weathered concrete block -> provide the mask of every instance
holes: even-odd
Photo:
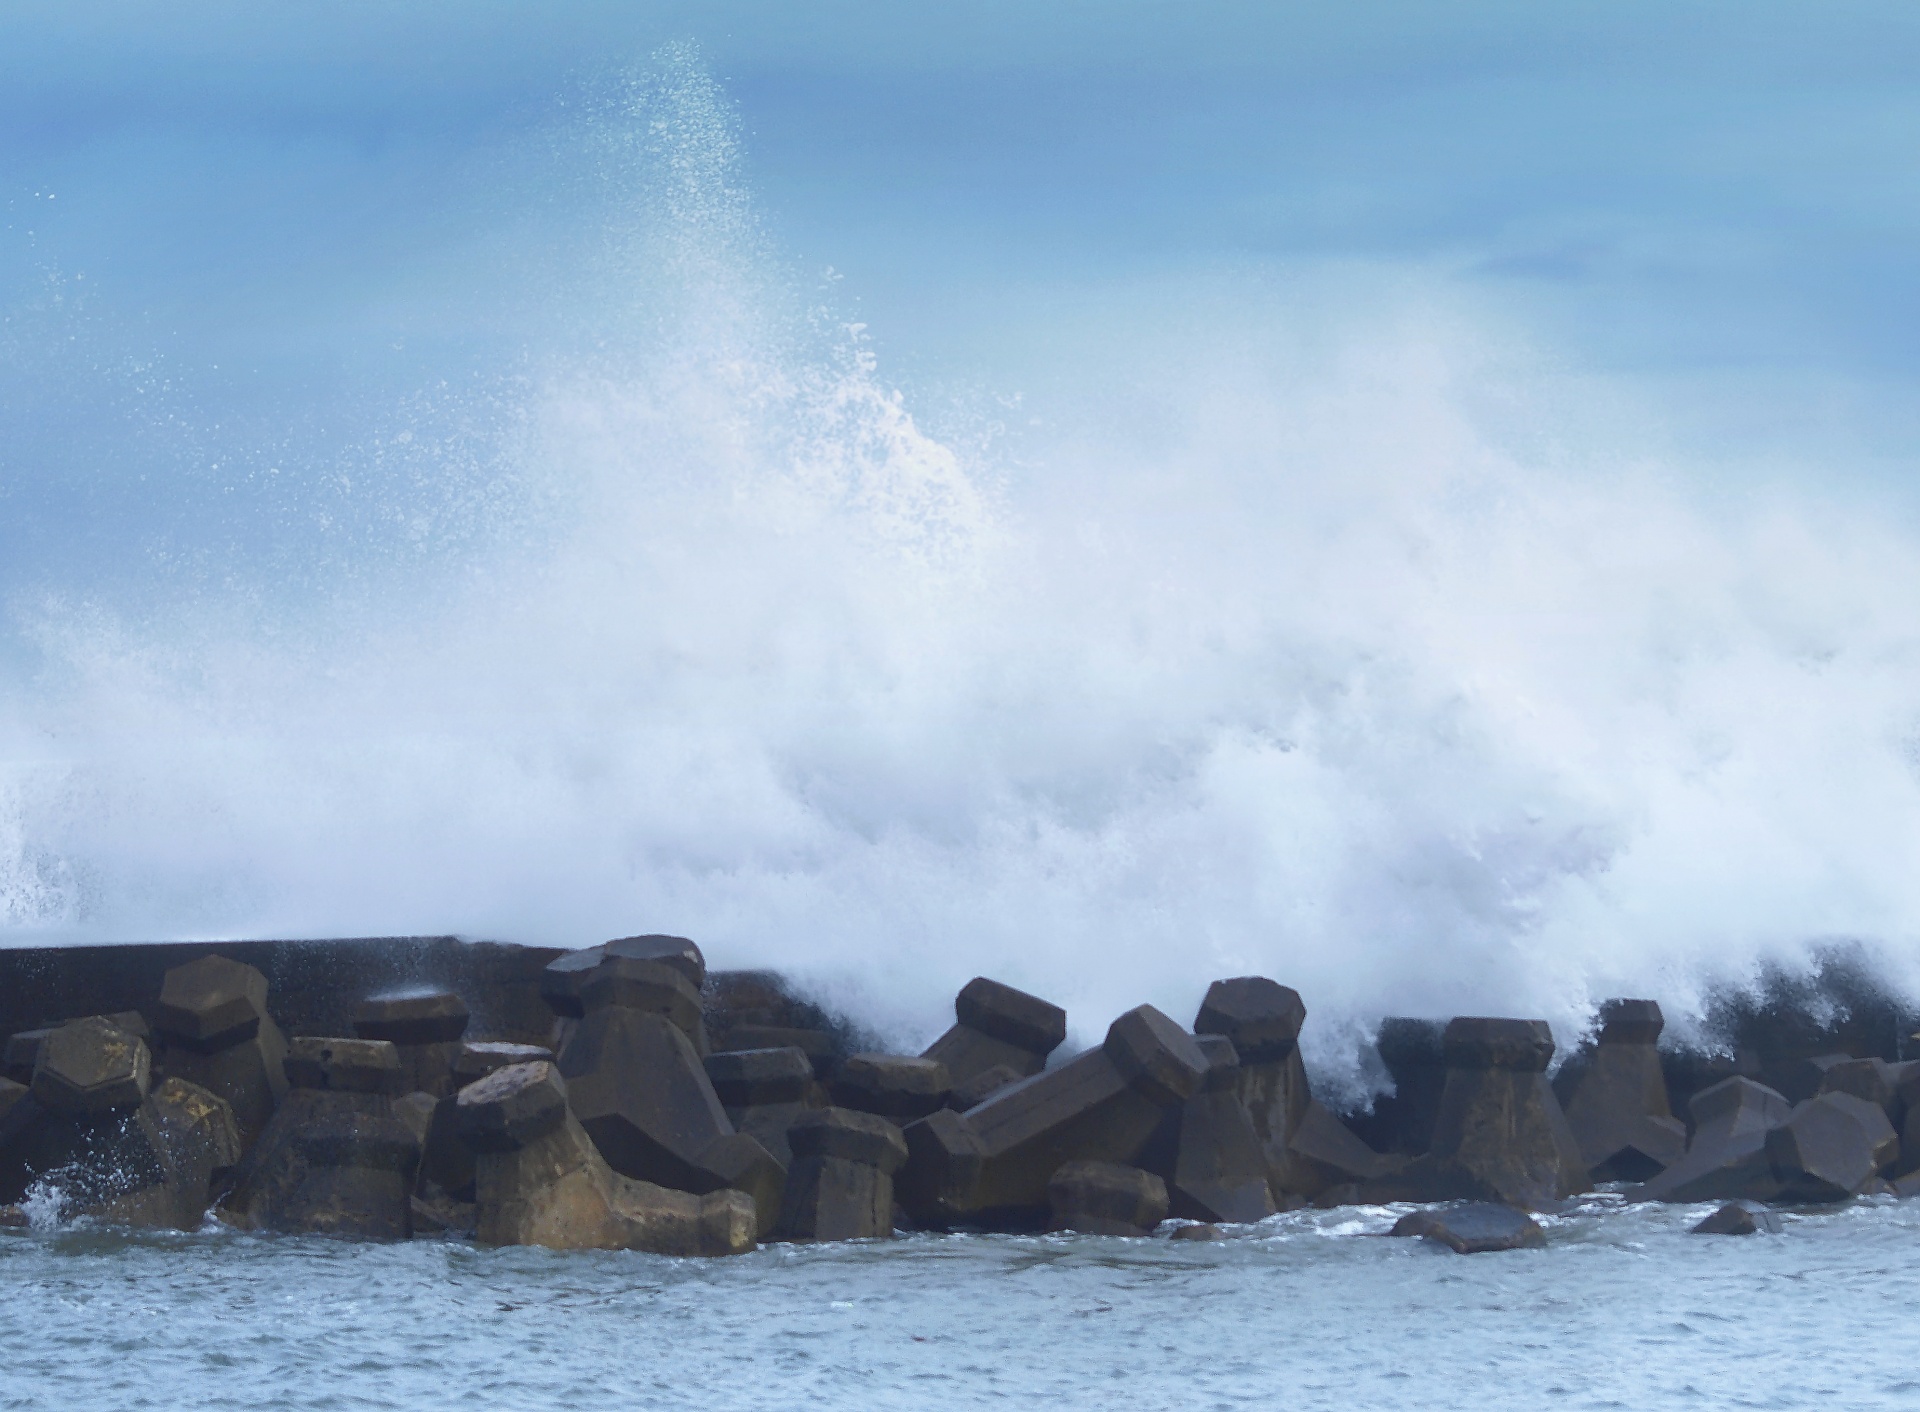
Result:
[[[1789,1116],[1790,1106],[1782,1095],[1750,1079],[1735,1076],[1700,1091],[1690,1100],[1695,1133],[1686,1153],[1638,1190],[1641,1199],[1686,1202],[1747,1197],[1765,1201],[1777,1195],[1779,1186],[1766,1155],[1766,1134]]]
[[[1220,1035],[1232,1042],[1241,1063],[1267,1063],[1283,1058],[1294,1050],[1307,1011],[1297,991],[1264,977],[1244,977],[1213,982],[1202,1002],[1194,1027],[1196,1035]]]
[[[1554,1049],[1550,1029],[1541,1021],[1462,1017],[1451,1021],[1442,1038],[1449,1071],[1428,1153],[1367,1188],[1370,1199],[1465,1199],[1542,1210],[1589,1186],[1576,1144],[1544,1073]]]
[[[738,1254],[754,1248],[756,1220],[752,1197],[731,1189],[698,1196],[631,1179],[611,1170],[565,1103],[564,1083],[551,1063],[536,1062],[503,1068],[463,1090],[455,1103],[466,1106],[460,1123],[490,1145],[478,1155],[476,1178],[476,1236],[485,1245],[527,1244],[559,1249],[633,1249],[680,1256]]]
[[[31,1088],[36,1100],[53,1112],[71,1114],[100,1113],[139,1106],[151,1087],[150,1058],[145,1042],[103,1018],[93,1017],[67,1023],[46,1036],[38,1047]]]
[[[977,977],[960,990],[955,1002],[956,1024],[923,1053],[923,1057],[943,1063],[953,1084],[963,1083],[999,1064],[1025,1077],[1043,1071],[1048,1055],[1065,1040],[1066,1011],[1039,998],[984,977]]]
[[[583,991],[589,979],[609,957],[626,961],[657,963],[676,971],[694,989],[698,1010],[698,993],[706,979],[706,965],[699,947],[688,939],[661,935],[650,935],[622,939],[563,955],[548,965],[541,978],[541,996],[558,1016],[579,1017],[585,1013],[586,1005]]]
[[[387,1041],[400,1048],[451,1043],[462,1040],[470,1021],[469,1007],[461,997],[451,992],[430,993],[372,998],[362,1002],[355,1012],[354,1027],[358,1038]]]
[[[1889,1063],[1879,1058],[1862,1058],[1834,1065],[1825,1070],[1818,1093],[1849,1093],[1881,1108],[1897,1132],[1902,1123],[1906,1106],[1899,1087],[1907,1066]]]
[[[252,1032],[238,1041],[213,1050],[167,1041],[155,1059],[155,1068],[168,1077],[176,1077],[212,1092],[230,1104],[245,1147],[251,1147],[265,1128],[288,1086],[284,1065],[288,1046],[279,1028],[271,1018],[263,1015]]]
[[[908,1156],[901,1130],[882,1116],[831,1107],[803,1114],[789,1130],[788,1137],[794,1158],[785,1193],[780,1230],[787,1238],[799,1240],[836,1240],[891,1237],[893,1230],[894,1174]]]
[[[1133,1166],[1097,1160],[1076,1160],[1062,1164],[1049,1179],[1048,1194],[1051,1212],[1048,1229],[1093,1234],[1128,1236],[1147,1236],[1169,1214],[1169,1193],[1162,1178]]]
[[[212,1184],[238,1161],[238,1137],[229,1108],[217,1097],[176,1079],[167,1079],[134,1106],[107,1110],[50,1110],[30,1095],[21,1099],[0,1123],[0,1199],[17,1203],[36,1181],[46,1179],[57,1191],[62,1220],[84,1215],[118,1225],[197,1229],[208,1206]]]
[[[418,1145],[424,1150],[431,1128],[432,1120],[440,1099],[425,1091],[414,1091],[394,1100],[393,1108],[396,1117],[414,1136]]]
[[[304,1036],[291,1041],[284,1064],[287,1078],[292,1088],[372,1094],[394,1097],[404,1092],[405,1075],[396,1046],[388,1041]]]
[[[1248,1223],[1263,1219],[1275,1210],[1268,1184],[1266,1159],[1251,1120],[1239,1096],[1239,1059],[1232,1042],[1220,1034],[1203,1034],[1195,1042],[1209,1066],[1199,1088],[1182,1105],[1170,1109],[1137,1164],[1164,1180],[1172,1215],[1194,1221]]]
[[[1776,1234],[1783,1232],[1783,1224],[1775,1213],[1762,1206],[1739,1202],[1730,1202],[1723,1205],[1692,1228],[1692,1233],[1729,1235]]]
[[[461,1041],[470,1020],[466,1002],[451,991],[370,999],[362,1002],[355,1012],[354,1027],[357,1037],[394,1043],[401,1059],[403,1091],[424,1091],[440,1098],[455,1091],[454,1066],[461,1052]]]
[[[1544,1246],[1544,1232],[1525,1211],[1498,1203],[1470,1202],[1457,1206],[1411,1213],[1398,1221],[1391,1232],[1393,1236],[1424,1238],[1460,1254],[1482,1253]]]
[[[963,1116],[945,1108],[910,1126],[908,1165],[903,1171],[903,1204],[916,1221],[926,1224],[970,1223],[1019,1228],[1043,1224],[1049,1210],[1047,1185],[1057,1168],[1072,1160],[1106,1160],[1131,1164],[1152,1137],[1168,1108],[1183,1104],[1199,1086],[1208,1066],[1193,1039],[1152,1006],[1141,1006],[1113,1022],[1103,1046],[1022,1083],[1005,1088]]]
[[[1824,1093],[1796,1106],[1783,1123],[1767,1132],[1765,1142],[1766,1155],[1785,1201],[1836,1202],[1862,1192],[1883,1168],[1891,1167],[1898,1157],[1898,1140],[1880,1107],[1849,1093]]]
[[[461,1044],[453,1066],[454,1091],[501,1068],[523,1063],[550,1061],[554,1058],[553,1051],[543,1046],[497,1041],[466,1041]]]
[[[28,1086],[12,1079],[0,1078],[0,1125],[4,1124],[7,1115],[20,1100],[26,1097],[29,1092]]]
[[[947,1106],[961,1112],[975,1107],[1002,1088],[1020,1081],[1023,1076],[1010,1067],[1002,1064],[996,1064],[963,1083],[955,1084],[948,1097]]]
[[[608,1005],[588,1012],[557,1061],[577,1117],[613,1170],[630,1177],[681,1190],[706,1192],[721,1184],[701,1164],[701,1155],[713,1142],[733,1131],[700,1059],[683,1030],[663,1015]]]
[[[23,1085],[30,1085],[41,1042],[59,1026],[42,1026],[17,1032],[8,1037],[4,1049],[0,1051],[0,1074]]]
[[[568,1109],[568,1094],[564,1083],[553,1064],[535,1060],[528,1064],[504,1067],[464,1088],[454,1102],[458,1132],[474,1152],[512,1151],[524,1147],[561,1126]]]
[[[707,1072],[735,1130],[753,1136],[776,1160],[790,1168],[793,1157],[786,1137],[790,1127],[802,1114],[827,1106],[826,1098],[815,1079],[809,1058],[798,1048],[788,1047],[761,1050],[724,1052],[707,1056]]]
[[[1315,1101],[1309,1103],[1289,1142],[1287,1166],[1280,1180],[1283,1195],[1316,1202],[1356,1185],[1386,1179],[1406,1164],[1404,1155],[1377,1153],[1331,1111]]]
[[[1580,1158],[1594,1180],[1644,1182],[1682,1156],[1685,1149],[1685,1127],[1672,1115],[1657,1042],[1665,1023],[1658,1004],[1649,1000],[1608,1000],[1601,1007],[1598,1043],[1565,1065],[1554,1086],[1579,1149]]]
[[[1307,1075],[1297,1047],[1297,1034],[1306,1014],[1299,993],[1264,977],[1244,977],[1213,982],[1195,1019],[1195,1033],[1220,1035],[1233,1043],[1240,1060],[1236,1083],[1238,1096],[1251,1121],[1265,1161],[1271,1198],[1278,1204],[1288,1188],[1289,1145],[1311,1099]]]
[[[301,1036],[290,1043],[285,1066],[291,1088],[240,1169],[223,1213],[242,1228],[343,1235],[374,1239],[405,1239],[411,1235],[411,1200],[422,1150],[415,1132],[394,1113],[393,1099],[404,1078],[397,1048],[389,1041]]]
[[[612,1169],[629,1178],[702,1195],[725,1186],[751,1194],[771,1219],[786,1183],[786,1168],[756,1138],[735,1131],[686,1032],[665,1015],[611,1004],[590,1006],[556,1066],[566,1083],[574,1113]]]
[[[155,1027],[171,1043],[208,1053],[227,1048],[250,1038],[267,1016],[267,981],[263,974],[253,967],[215,954],[166,971],[155,1016]]]
[[[1772,1086],[1793,1104],[1804,1102],[1823,1091],[1828,1073],[1837,1068],[1854,1063],[1854,1056],[1843,1053],[1832,1053],[1785,1061],[1769,1066],[1769,1075],[1774,1081]]]
[[[943,1063],[922,1057],[862,1053],[850,1056],[841,1064],[829,1089],[837,1106],[880,1116],[901,1123],[913,1121],[945,1105],[953,1085]]]

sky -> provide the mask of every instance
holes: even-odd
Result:
[[[892,980],[911,1028],[980,966],[1110,1011],[1138,992],[1180,999],[1193,946],[1218,965],[1310,976],[1352,1016],[1426,991],[1572,1016],[1608,983],[1687,1002],[1699,975],[1826,937],[1867,937],[1920,965],[1912,793],[1920,781],[1920,650],[1902,596],[1919,559],[1920,11],[1880,4],[588,3],[86,3],[0,6],[0,928],[120,937],[414,929],[568,941],[680,927],[734,956]],[[1360,980],[1302,953],[1353,944]]]

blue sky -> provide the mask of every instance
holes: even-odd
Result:
[[[1701,460],[1787,457],[1839,482],[1904,489],[1920,437],[1907,386],[1920,361],[1913,307],[1920,290],[1920,15],[1898,4],[1732,5],[617,4],[81,4],[12,9],[0,18],[0,291],[10,322],[0,373],[12,409],[0,469],[14,523],[105,537],[133,476],[160,482],[240,426],[316,450],[377,401],[514,358],[543,336],[529,310],[596,301],[595,290],[555,290],[541,251],[578,211],[545,146],[586,83],[671,41],[693,40],[739,109],[747,176],[775,249],[802,286],[829,266],[898,380],[1035,393],[1090,347],[1141,340],[1186,290],[1264,281],[1317,296],[1406,271],[1526,330],[1551,359],[1634,385]],[[139,420],[160,391],[191,411],[198,438],[163,465]],[[42,557],[0,528],[9,558],[47,571]]]

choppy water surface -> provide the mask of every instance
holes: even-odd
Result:
[[[0,1233],[0,1347],[5,1350],[0,1406],[377,1408],[486,1407],[926,1408],[1007,1405],[1106,1408],[1886,1407],[1915,1405],[1920,1385],[1910,1354],[1911,1272],[1920,1259],[1920,1207],[1880,1203],[1789,1216],[1783,1236],[1736,1239],[1688,1235],[1707,1207],[1613,1209],[1603,1199],[1547,1224],[1547,1249],[1461,1258],[1416,1241],[1375,1239],[1394,1219],[1388,1208],[1285,1215],[1212,1244],[1074,1237],[909,1237],[886,1243],[767,1248],[741,1260],[694,1262],[624,1253],[565,1254],[428,1241],[393,1247],[207,1233],[140,1237],[92,1229]]]

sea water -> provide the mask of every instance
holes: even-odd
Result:
[[[383,1409],[656,1407],[737,1409],[1050,1407],[1097,1409],[1391,1409],[1902,1408],[1920,1397],[1910,1346],[1913,1270],[1920,1261],[1920,1207],[1881,1199],[1784,1215],[1784,1233],[1732,1239],[1688,1233],[1711,1206],[1626,1206],[1604,1194],[1542,1220],[1546,1248],[1461,1257],[1419,1240],[1384,1238],[1402,1207],[1287,1213],[1207,1243],[1069,1235],[909,1235],[886,1241],[770,1246],[731,1260],[682,1260],[631,1253],[489,1249],[438,1238],[388,1245],[229,1233],[137,1235],[92,1228],[0,1232],[0,1407]]]

